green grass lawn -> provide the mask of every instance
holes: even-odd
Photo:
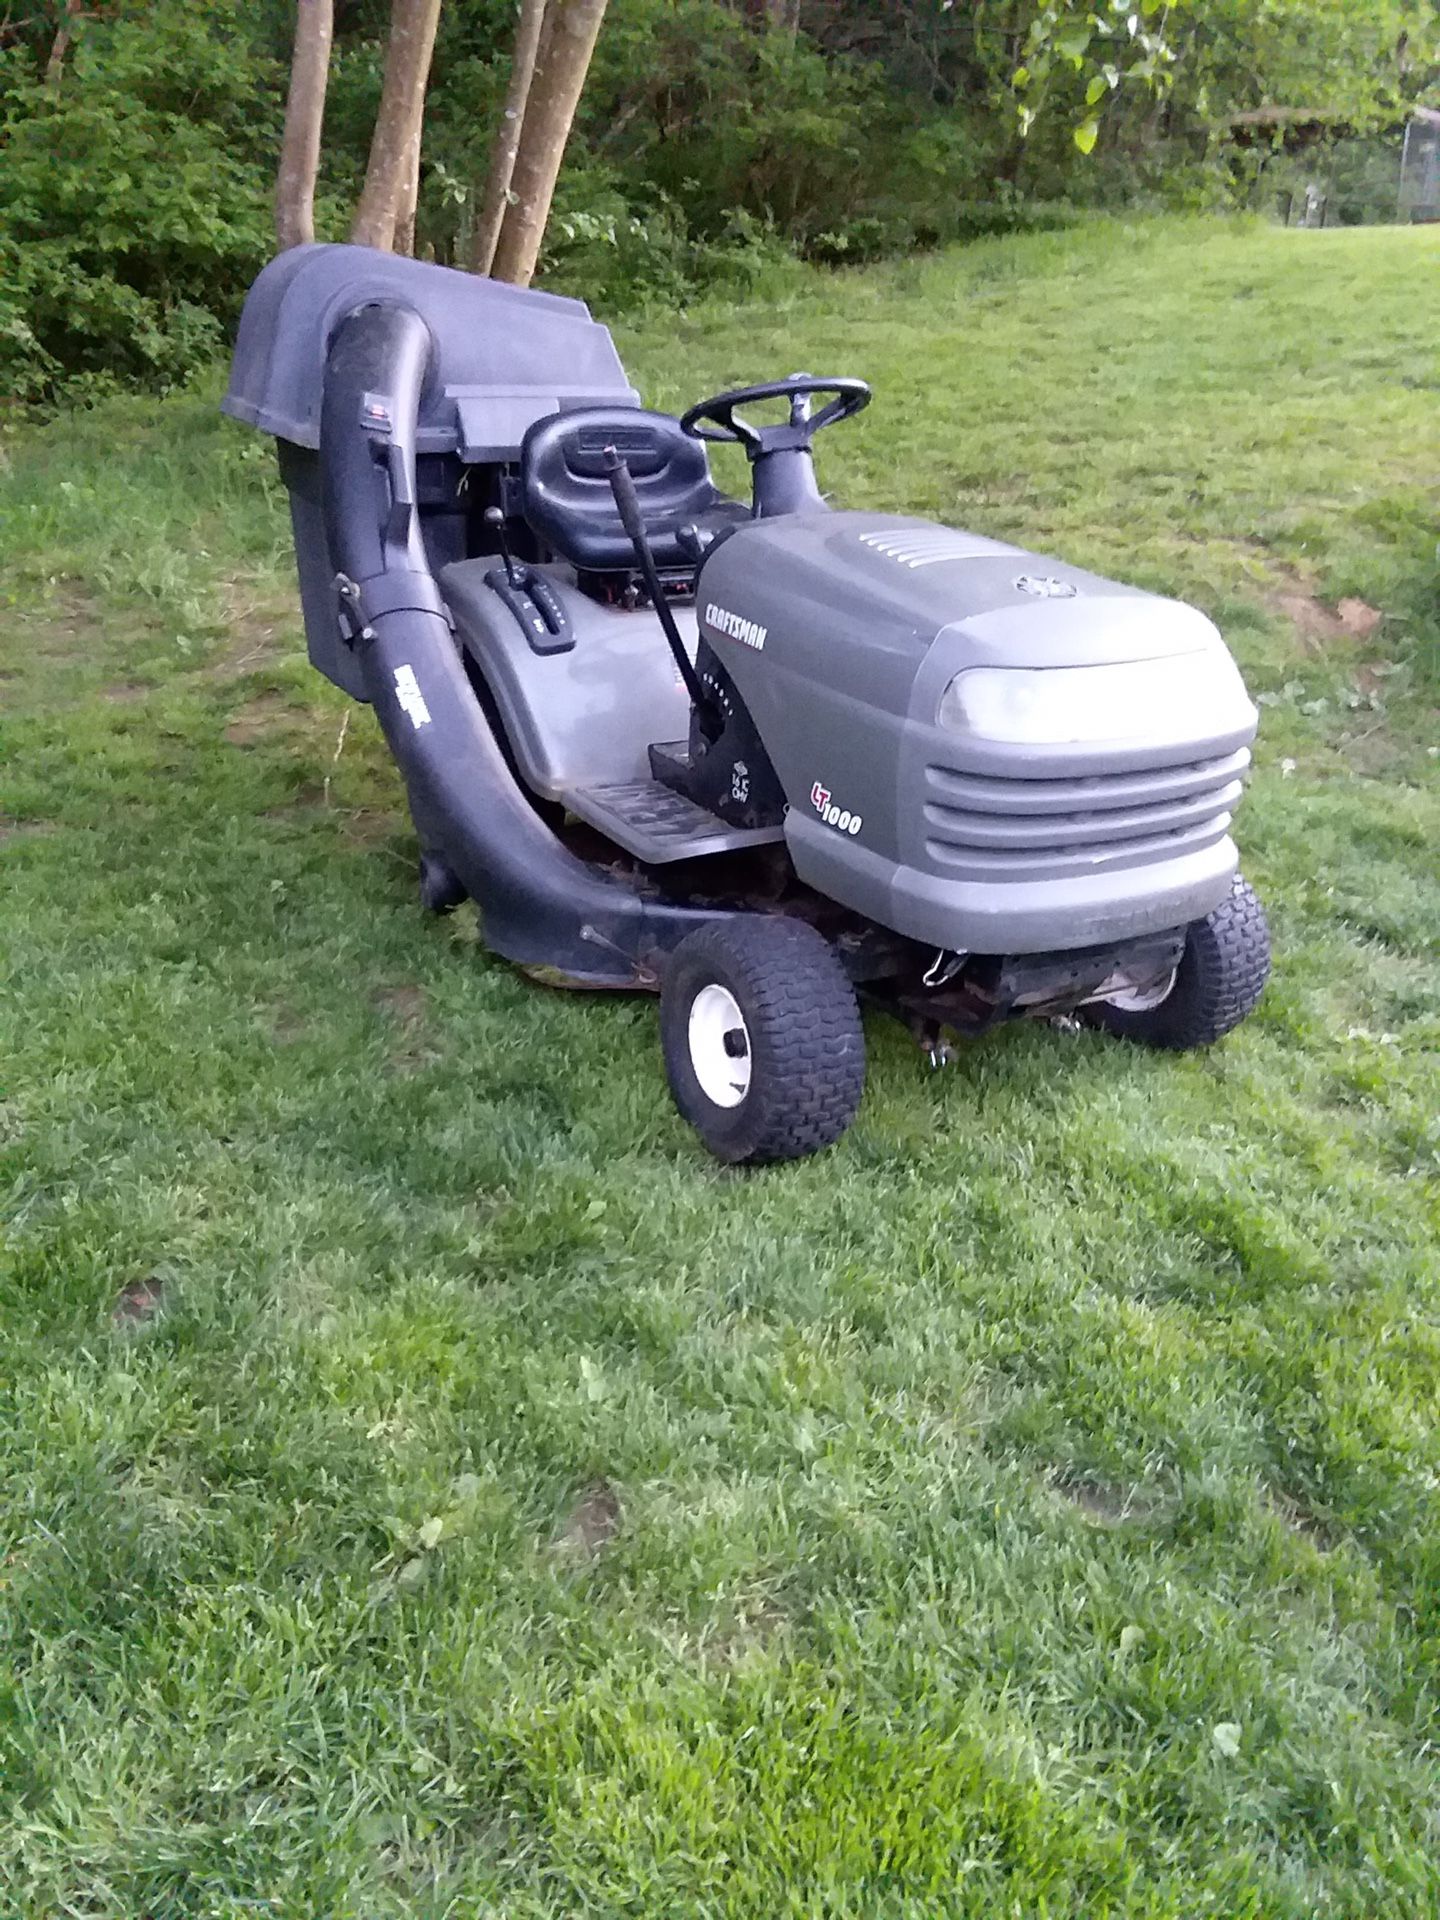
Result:
[[[398,782],[372,723],[305,667],[283,505],[268,444],[217,418],[214,393],[109,405],[5,438],[0,472],[4,1239],[0,1251],[0,1916],[424,1917],[617,1915],[742,1920],[1440,1915],[1440,940],[1434,233],[1154,225],[1002,242],[619,330],[627,362],[658,404],[803,367],[869,376],[877,402],[823,446],[823,479],[849,502],[927,512],[1197,600],[1223,624],[1264,707],[1257,772],[1238,824],[1246,870],[1271,905],[1277,970],[1257,1016],[1211,1055],[1169,1058],[1039,1026],[1001,1031],[931,1078],[900,1028],[872,1021],[869,1088],[853,1133],[819,1160],[743,1175],[710,1163],[667,1100],[649,1001],[547,993],[484,955],[471,916],[421,917]]]

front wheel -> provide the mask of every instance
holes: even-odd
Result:
[[[1210,914],[1190,924],[1182,957],[1168,988],[1120,996],[1086,1009],[1088,1016],[1110,1033],[1158,1048],[1183,1051],[1211,1045],[1237,1026],[1254,1010],[1269,974],[1271,955],[1269,933],[1263,906],[1251,886],[1237,874],[1230,895]]]
[[[742,915],[701,928],[682,941],[668,960],[661,988],[660,1025],[666,1071],[677,1107],[716,1157],[727,1162],[765,1163],[800,1158],[829,1146],[847,1130],[858,1106],[864,1079],[864,1040],[855,993],[832,945],[808,923],[776,917]]]

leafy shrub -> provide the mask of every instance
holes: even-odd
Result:
[[[768,30],[740,0],[612,0],[569,148],[540,269],[546,281],[610,310],[777,282],[794,256],[849,263],[1004,231],[1065,224],[1093,207],[1210,209],[1272,201],[1279,177],[1212,137],[1225,112],[1277,91],[1377,124],[1403,40],[1415,91],[1435,60],[1434,37],[1395,38],[1416,0],[1228,0],[1225,8],[1174,8],[1169,91],[1118,81],[1088,158],[1077,153],[1072,129],[1092,99],[1083,61],[1055,60],[1044,111],[1022,142],[1010,80],[1030,23],[1060,14],[1041,0],[1007,0],[1006,9],[893,6],[889,0],[805,0],[800,33]],[[272,251],[271,205],[293,19],[291,0],[110,0],[82,12],[60,85],[43,79],[59,7],[51,0],[0,21],[0,389],[26,400],[120,384],[165,388],[223,351],[251,278]],[[464,265],[506,77],[514,0],[469,0],[443,9],[427,107],[417,245],[432,258]],[[315,230],[321,239],[341,239],[364,173],[384,66],[385,0],[348,0],[337,12]],[[1385,166],[1358,158],[1336,163],[1332,219],[1387,218]],[[1074,0],[1059,0],[1072,32],[1090,41]]]
[[[0,135],[0,381],[14,397],[39,398],[63,384],[84,389],[124,382],[166,387],[216,357],[251,279],[270,251],[269,212],[279,74],[234,34],[233,8],[162,0],[145,18],[91,24],[76,50],[73,69],[57,87],[8,63]]]

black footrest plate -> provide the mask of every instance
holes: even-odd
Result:
[[[689,799],[652,779],[566,790],[560,800],[573,813],[640,860],[657,864],[779,843],[784,838],[782,826],[747,829],[733,827]]]

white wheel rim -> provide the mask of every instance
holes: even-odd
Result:
[[[750,1089],[752,1062],[749,1032],[738,1004],[727,988],[714,982],[702,988],[691,1004],[688,1026],[688,1041],[691,1064],[696,1078],[706,1098],[721,1108],[734,1108],[742,1102]]]
[[[1161,1005],[1169,996],[1174,987],[1177,970],[1173,969],[1158,982],[1146,988],[1133,987],[1105,995],[1105,1003],[1123,1011],[1142,1012],[1151,1010]]]

